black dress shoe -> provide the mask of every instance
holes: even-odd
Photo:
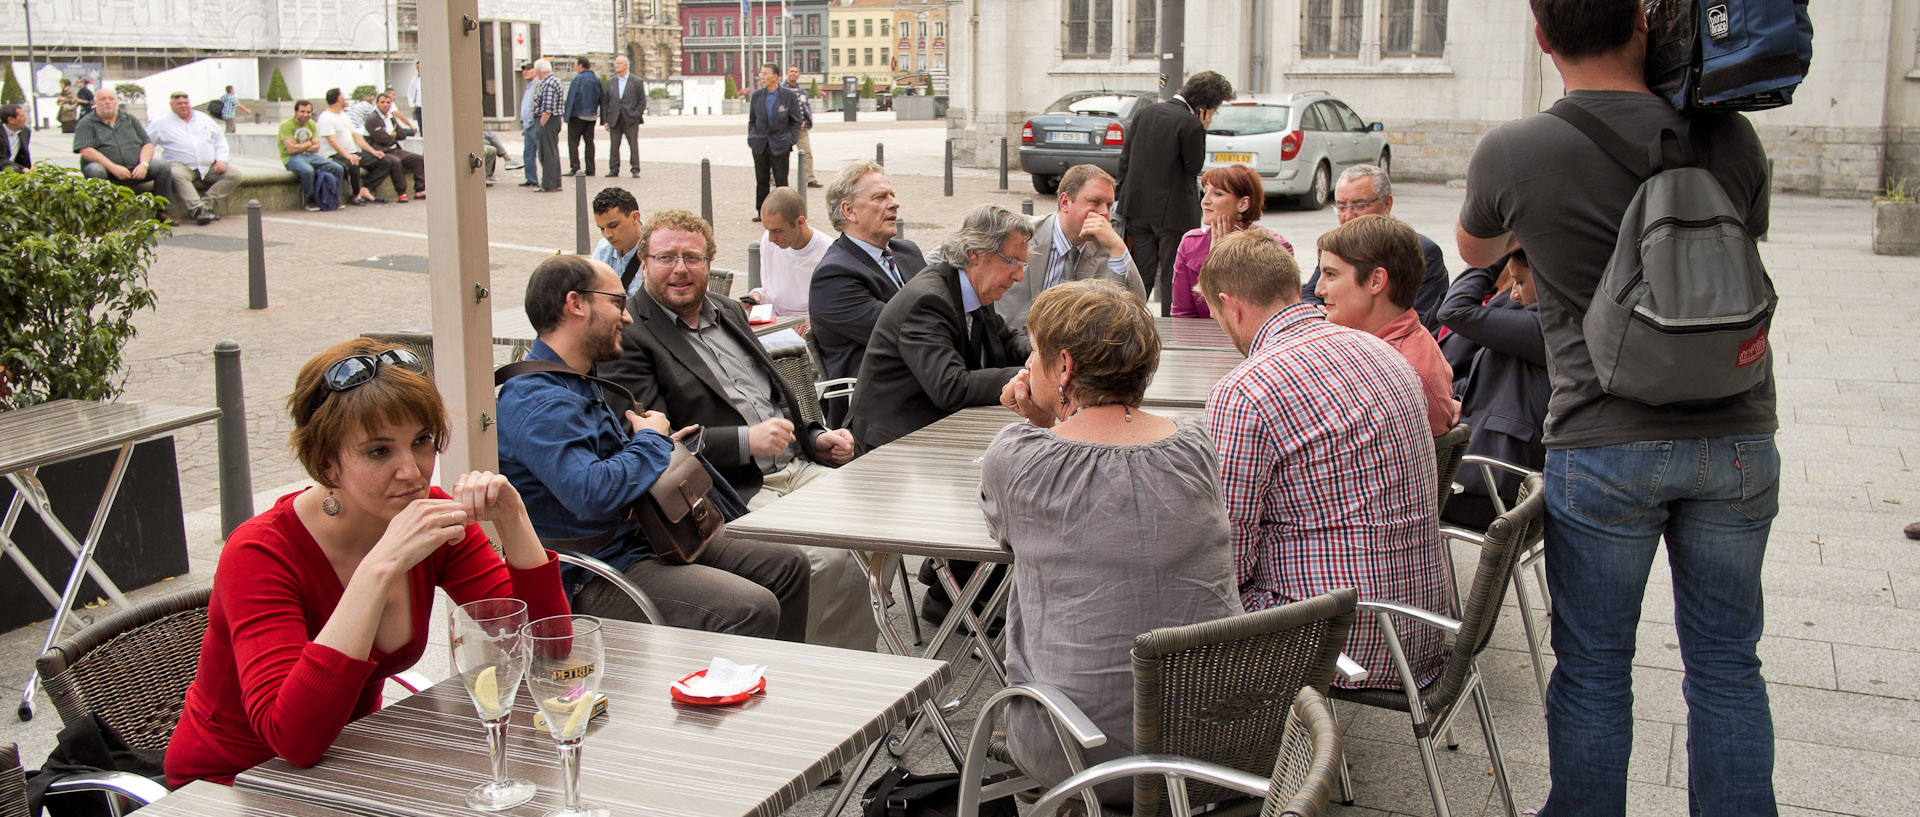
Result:
[[[522,182],[516,186],[523,187],[534,187],[539,186],[534,182]]]
[[[618,177],[619,173],[618,169],[614,168],[607,173],[605,177],[611,178]]]
[[[581,175],[581,172],[578,168],[574,168],[561,175],[572,177]]]
[[[631,171],[631,178],[640,178],[641,173],[638,169]]]

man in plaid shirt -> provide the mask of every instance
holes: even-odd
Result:
[[[1242,601],[1248,612],[1266,609],[1344,587],[1356,587],[1362,599],[1405,603],[1431,610],[1443,610],[1444,575],[1439,560],[1435,454],[1419,377],[1404,357],[1375,335],[1330,323],[1316,306],[1300,303],[1300,273],[1292,257],[1277,243],[1250,230],[1218,242],[1201,270],[1198,286],[1216,320],[1249,359],[1220,381],[1208,398],[1207,420],[1219,448],[1222,483]],[[1371,672],[1359,687],[1399,688],[1401,683],[1378,625],[1365,615],[1356,621],[1344,651]],[[1441,635],[1431,628],[1413,627],[1401,634],[1412,668],[1422,684],[1437,675],[1443,658]]]
[[[551,62],[543,57],[534,64],[536,74],[533,111],[538,127],[539,148],[538,153],[541,170],[540,192],[552,192],[560,190],[560,176],[558,155],[559,133],[565,117],[564,93],[560,81],[553,74]]]

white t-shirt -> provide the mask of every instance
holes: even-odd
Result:
[[[337,152],[329,136],[334,136],[349,151],[353,150],[352,134],[354,130],[350,120],[344,112],[335,112],[328,110],[318,114],[315,119],[318,130],[319,152],[322,157],[333,157]]]
[[[764,302],[772,305],[775,316],[806,316],[808,312],[810,283],[815,269],[831,246],[833,239],[821,231],[814,228],[809,244],[794,250],[783,249],[772,242],[769,235],[764,232],[761,240],[762,286],[754,291],[760,294]]]

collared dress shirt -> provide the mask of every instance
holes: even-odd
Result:
[[[637,240],[633,247],[623,253],[616,250],[607,239],[602,238],[592,251],[591,257],[606,264],[618,275],[624,276],[627,267],[638,252],[641,245]],[[644,285],[644,270],[637,268],[633,277],[626,287],[626,292],[629,297],[636,297]]]
[[[589,553],[620,571],[652,554],[643,534],[625,516],[628,509],[665,470],[674,447],[670,438],[647,429],[637,433],[606,404],[599,385],[576,376],[535,371],[507,381],[498,396],[500,471],[518,491],[537,534],[543,538],[581,538],[616,529],[614,539]],[[570,597],[591,577],[582,568],[563,569],[563,581]],[[536,340],[525,359],[557,361],[561,359],[544,341]]]
[[[1410,308],[1374,333],[1402,354],[1414,368],[1421,378],[1427,420],[1433,436],[1445,434],[1459,419],[1459,403],[1453,397],[1453,372],[1434,338],[1422,324],[1417,310]]]
[[[1361,599],[1407,603],[1430,610],[1444,610],[1444,574],[1439,560],[1435,452],[1425,419],[1419,377],[1401,354],[1369,333],[1332,324],[1313,305],[1295,304],[1274,315],[1255,335],[1251,356],[1216,385],[1207,403],[1208,424],[1219,446],[1222,485],[1242,603],[1249,612],[1270,608],[1343,587],[1358,587]],[[1359,687],[1400,687],[1382,632],[1370,616],[1356,620],[1345,651],[1372,673]],[[1414,671],[1423,683],[1437,674],[1443,659],[1441,634],[1428,627],[1408,627],[1400,634]]]
[[[792,445],[773,456],[755,456],[750,451],[749,427],[773,418],[786,416],[776,402],[776,391],[769,372],[760,368],[749,350],[742,347],[717,321],[712,303],[704,300],[697,327],[691,327],[664,305],[659,305],[672,319],[674,327],[687,335],[687,340],[701,360],[725,387],[725,398],[743,419],[735,441],[741,461],[752,460],[764,475],[785,467],[795,457]],[[726,441],[708,439],[708,445],[723,445]],[[804,430],[795,440],[804,439]]]
[[[904,276],[891,257],[890,249],[873,245],[847,233],[849,240],[873,258],[876,264],[892,278],[897,286],[904,286]]]
[[[1070,266],[1069,259],[1076,250],[1060,226],[1059,218],[1054,219],[1053,243],[1049,266],[1043,289],[1049,289],[1062,283]],[[1127,277],[1128,257],[1125,253],[1108,257],[1107,264],[1110,272],[1119,277],[1124,286]]]
[[[215,161],[226,162],[229,158],[229,147],[222,125],[210,116],[197,110],[192,110],[190,120],[183,120],[171,112],[157,118],[146,128],[149,136],[157,148],[164,150],[164,158],[167,162],[184,164],[204,175]]]
[[[536,80],[536,94],[533,110],[533,120],[537,125],[540,113],[547,113],[554,117],[564,117],[564,90],[557,76],[551,74]]]

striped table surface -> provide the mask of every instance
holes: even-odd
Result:
[[[1156,317],[1155,322],[1164,350],[1208,350],[1238,353],[1236,347],[1217,322],[1209,318]]]
[[[606,806],[616,814],[646,814],[664,817],[775,817],[848,762],[948,682],[951,668],[944,662],[608,620],[604,625],[607,672],[601,691],[609,696],[608,712],[591,726],[582,749],[582,800]],[[374,817],[472,817],[462,798],[467,790],[489,778],[490,764],[482,725],[460,681],[451,679],[349,725],[317,766],[303,770],[277,758],[240,775],[236,784]],[[562,780],[555,743],[532,728],[533,702],[522,686],[506,740],[510,775],[533,780],[540,789],[532,801],[499,814],[533,817],[563,804]],[[718,708],[678,703],[668,697],[670,683],[707,666],[714,657],[766,665],[766,691],[743,704]]]
[[[994,406],[966,409],[872,451],[844,466],[827,472],[800,489],[726,524],[728,537],[924,556],[1007,563],[1014,559],[989,532],[979,501],[981,459],[992,439],[1009,424],[1026,421],[1005,408]],[[1150,406],[1146,410],[1168,417],[1198,415],[1196,410]]]
[[[140,809],[139,813],[146,817],[353,817],[350,813],[314,803],[263,792],[251,791],[204,781],[196,781]]]
[[[201,408],[139,403],[111,403],[61,399],[13,410],[0,411],[0,473],[9,473],[59,462],[218,418],[220,409],[209,407]]]
[[[1157,370],[1145,393],[1143,402],[1150,406],[1202,409],[1214,386],[1231,371],[1245,361],[1246,357],[1235,351],[1228,351],[1163,348]]]

